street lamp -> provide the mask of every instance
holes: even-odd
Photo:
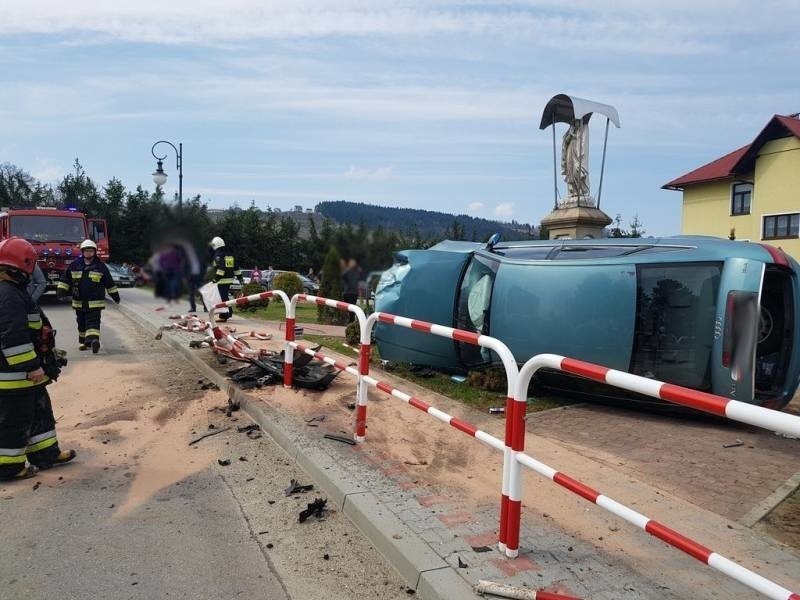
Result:
[[[159,144],[167,144],[172,147],[176,154],[176,167],[178,171],[179,179],[179,191],[178,195],[179,209],[182,209],[182,181],[183,177],[182,170],[182,143],[179,143],[177,148],[170,141],[160,140],[153,144],[151,151],[152,155],[157,159],[157,166],[156,171],[152,174],[154,183],[158,186],[162,186],[166,183],[168,175],[163,168],[163,161],[167,155],[160,156],[155,153],[155,147]]]

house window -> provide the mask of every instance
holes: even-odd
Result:
[[[767,240],[769,239],[798,238],[800,231],[800,213],[790,213],[792,214],[771,215],[763,217],[763,239]]]
[[[750,214],[751,200],[752,196],[753,186],[751,183],[737,183],[732,186],[731,215],[746,215]]]

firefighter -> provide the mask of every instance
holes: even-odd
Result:
[[[49,396],[45,386],[57,378],[60,371],[54,362],[47,361],[45,357],[53,352],[54,336],[48,324],[43,327],[43,315],[27,293],[26,286],[36,263],[36,251],[25,239],[12,237],[0,242],[0,480],[26,479],[35,475],[39,469],[46,469],[69,462],[77,455],[74,450],[62,451],[59,447],[55,430],[55,421]]]
[[[71,263],[62,276],[57,288],[58,295],[63,295],[72,290],[72,307],[76,312],[79,342],[79,350],[91,349],[94,354],[98,353],[100,346],[100,327],[102,311],[105,307],[105,293],[109,294],[116,304],[120,303],[120,295],[106,266],[96,257],[97,247],[94,241],[88,239],[79,244],[82,256]]]
[[[221,237],[217,236],[210,241],[210,246],[213,253],[211,271],[212,269],[212,281],[217,284],[220,294],[221,301],[228,301],[231,287],[236,280],[243,286],[243,280],[241,271],[236,265],[235,257],[226,249],[224,240]],[[228,320],[232,315],[232,309],[229,308],[227,312],[218,314],[218,319],[223,322]]]

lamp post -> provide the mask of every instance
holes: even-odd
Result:
[[[176,154],[176,167],[178,171],[179,181],[179,190],[178,194],[179,210],[182,209],[182,181],[183,177],[182,170],[182,143],[179,143],[177,148],[170,141],[160,140],[153,144],[151,151],[152,155],[157,159],[157,166],[156,170],[153,174],[153,181],[158,186],[163,186],[167,180],[167,174],[163,169],[163,161],[167,155],[160,156],[155,153],[155,147],[159,144],[167,144],[172,147]]]

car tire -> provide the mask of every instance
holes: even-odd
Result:
[[[757,351],[759,355],[764,355],[779,351],[782,338],[784,325],[780,299],[772,295],[762,298],[760,312],[758,336],[758,346]]]

